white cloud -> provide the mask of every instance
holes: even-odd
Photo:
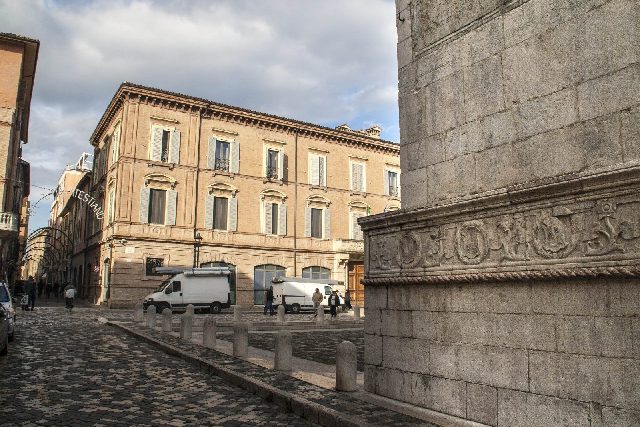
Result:
[[[354,128],[363,128],[374,123],[382,125],[384,138],[398,141],[396,36],[394,2],[389,0],[281,0],[259,1],[240,0],[196,1],[108,1],[0,0],[0,27],[8,31],[40,39],[41,43],[30,128],[30,141],[24,150],[24,158],[31,162],[35,185],[54,186],[64,166],[77,160],[82,151],[90,150],[88,138],[119,84],[128,81],[329,126],[347,122]]]

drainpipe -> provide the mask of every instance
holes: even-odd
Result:
[[[294,261],[294,277],[297,277],[297,217],[298,195],[298,131],[296,128],[294,131],[294,195],[293,223],[293,235],[294,239],[293,243],[294,247],[293,249]]]

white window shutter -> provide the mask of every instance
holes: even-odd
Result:
[[[323,237],[325,239],[330,239],[331,235],[331,218],[330,207],[329,209],[328,207],[324,209],[323,216],[324,216],[323,220],[324,224]]]
[[[165,224],[168,225],[176,225],[177,201],[177,191],[173,190],[167,190],[166,193],[167,198],[166,201]]]
[[[272,210],[271,203],[263,203],[264,215],[264,230],[265,234],[273,234],[272,225]]]
[[[319,163],[320,157],[316,155],[311,155],[310,162],[310,185],[320,185],[319,176]]]
[[[213,229],[213,221],[214,201],[214,196],[209,195],[208,194],[206,198],[205,213],[205,228],[209,229]]]
[[[152,136],[150,154],[150,159],[156,161],[160,161],[162,154],[162,142],[163,128],[157,126],[153,126],[152,131]]]
[[[283,203],[282,202],[279,206],[278,230],[278,234],[283,236],[287,234],[287,206]]]
[[[234,232],[237,231],[237,211],[238,213],[237,204],[237,198],[233,197],[229,199],[229,230]]]
[[[278,151],[278,179],[282,180],[284,175],[284,154],[283,150],[279,150],[281,151]]]
[[[149,207],[150,189],[146,187],[142,187],[140,195],[140,223],[149,223],[149,214],[148,209]]]
[[[357,190],[357,164],[355,163],[351,163],[351,189],[353,190]]]
[[[208,138],[208,157],[207,162],[209,170],[210,169],[214,169],[215,167],[215,162],[216,142],[216,138],[212,136]]]
[[[109,205],[108,210],[109,208],[108,222],[111,223],[114,221],[115,217],[115,211],[114,213],[115,205],[115,188],[111,190],[109,194]]]
[[[352,239],[357,240],[363,240],[363,236],[361,228],[358,223],[358,219],[364,216],[363,214],[357,212],[353,212],[355,213],[352,213]]]
[[[304,236],[307,237],[311,237],[311,208],[306,206],[305,211],[305,223]]]
[[[356,175],[355,190],[358,191],[363,191],[363,165],[358,163],[356,165],[355,163],[356,169]]]
[[[390,187],[389,172],[388,170],[384,170],[384,188],[385,195],[389,195],[391,194]]]
[[[325,157],[319,155],[318,160],[318,167],[319,185],[322,186],[326,186],[326,182],[325,169],[326,171],[325,164]]]
[[[231,150],[230,157],[230,172],[233,173],[238,173],[239,171],[239,143],[237,142],[231,142],[230,147],[230,152]]]
[[[171,131],[170,138],[170,156],[169,161],[170,163],[179,164],[180,153],[180,149],[181,135],[180,131],[174,129]]]

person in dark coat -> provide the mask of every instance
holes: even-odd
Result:
[[[45,288],[46,298],[49,299],[51,297],[52,285],[51,283],[46,283]]]
[[[337,315],[337,307],[340,306],[340,299],[337,293],[334,289],[329,297],[328,302],[330,310],[331,318],[335,318]]]
[[[345,291],[344,302],[344,308],[347,310],[351,310],[352,308],[351,301],[351,297],[350,292],[348,289]]]
[[[39,299],[41,297],[44,290],[44,281],[42,278],[38,281],[37,290],[37,295]]]
[[[273,288],[271,285],[267,290],[265,294],[265,299],[264,314],[266,315],[268,309],[270,313],[270,315],[274,315],[274,310],[273,303],[274,299]]]
[[[35,281],[34,280],[33,276],[29,276],[26,282],[25,283],[25,292],[29,297],[29,302],[31,311],[35,310],[34,309],[35,302],[37,291],[37,286]]]

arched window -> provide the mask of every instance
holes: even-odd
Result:
[[[311,266],[303,268],[302,273],[302,278],[317,279],[331,279],[331,270],[320,266]]]
[[[266,264],[262,265],[254,266],[254,303],[260,305],[264,304],[264,295],[265,291],[271,284],[271,280],[276,277],[283,277],[286,273],[286,268],[282,266],[271,264]]]

